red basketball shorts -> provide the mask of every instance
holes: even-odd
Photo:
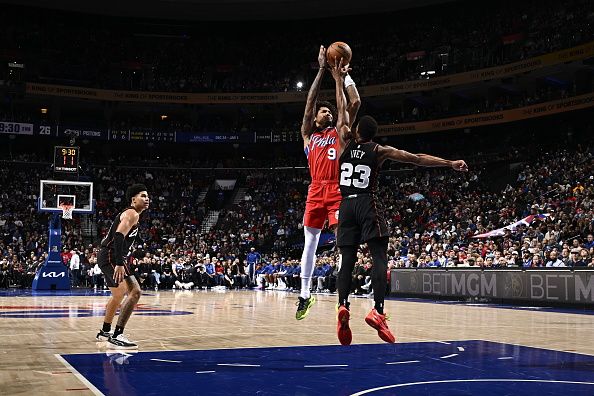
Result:
[[[304,215],[304,226],[320,229],[323,229],[327,220],[330,227],[337,225],[338,221],[338,212],[341,200],[341,196],[337,180],[330,181],[315,181],[311,183],[309,188]]]

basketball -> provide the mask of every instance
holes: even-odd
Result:
[[[326,54],[328,63],[332,66],[334,66],[337,59],[343,58],[343,65],[350,63],[352,57],[352,53],[351,49],[349,45],[343,42],[338,41],[331,44],[328,48]]]

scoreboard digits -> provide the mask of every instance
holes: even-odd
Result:
[[[54,153],[54,172],[73,173],[78,173],[79,157],[79,147],[75,146],[55,146]]]

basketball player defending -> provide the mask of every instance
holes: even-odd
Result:
[[[317,102],[321,82],[326,66],[326,49],[321,45],[318,57],[319,65],[319,71],[309,91],[307,99],[301,131],[311,176],[311,181],[306,202],[303,225],[305,240],[304,248],[301,260],[301,290],[295,319],[300,320],[306,317],[315,301],[314,297],[310,295],[311,279],[315,265],[315,254],[322,230],[327,220],[330,228],[334,230],[338,221],[338,210],[341,198],[338,186],[338,156],[343,138],[338,135],[337,129],[333,126],[336,110],[329,102]],[[354,119],[360,106],[360,99],[354,82],[348,73],[343,81],[346,85],[347,92],[351,101],[345,109],[351,115],[350,119]]]
[[[134,184],[127,189],[126,198],[131,205],[117,215],[106,236],[102,241],[97,260],[99,266],[105,277],[105,281],[112,294],[111,298],[107,303],[103,327],[96,336],[97,341],[106,341],[113,347],[117,349],[136,349],[138,345],[129,341],[123,333],[126,324],[139,300],[141,293],[140,287],[136,279],[132,274],[128,265],[126,257],[134,244],[138,231],[139,215],[149,207],[149,199],[146,187],[142,184]],[[116,312],[126,295],[128,295],[121,307],[115,331],[111,333],[111,324]]]
[[[372,141],[377,131],[377,122],[370,116],[362,117],[355,128],[354,135],[350,137],[350,129],[347,124],[346,101],[342,87],[346,70],[340,67],[336,67],[331,71],[336,82],[338,113],[337,127],[347,138],[344,148],[339,155],[340,175],[340,188],[342,199],[339,211],[337,242],[342,258],[342,263],[338,277],[339,302],[337,331],[339,340],[342,345],[349,345],[353,339],[349,324],[350,313],[348,298],[351,288],[352,272],[357,259],[357,249],[360,243],[367,243],[373,261],[372,274],[372,284],[375,306],[365,318],[366,323],[376,330],[380,338],[386,342],[395,343],[395,338],[388,328],[384,311],[384,301],[387,278],[387,267],[388,229],[377,193],[378,175],[384,161],[388,160],[414,164],[420,166],[433,167],[444,166],[459,171],[467,171],[468,167],[463,160],[452,161],[423,154],[414,154],[388,146],[382,146]]]

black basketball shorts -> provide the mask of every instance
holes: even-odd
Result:
[[[358,245],[375,238],[388,238],[389,234],[387,224],[384,218],[383,211],[375,196],[370,194],[359,194],[343,198],[340,206],[337,236],[337,246],[349,246]]]
[[[106,285],[111,288],[118,287],[118,284],[114,280],[115,266],[110,249],[100,248],[97,258],[97,263],[103,274],[105,279]],[[131,271],[129,265],[125,261],[124,267],[126,273],[125,278],[132,276]]]

